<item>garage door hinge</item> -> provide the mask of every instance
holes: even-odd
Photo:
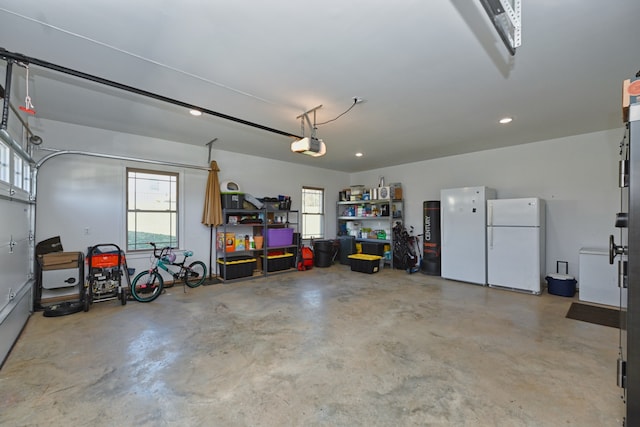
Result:
[[[626,388],[626,361],[620,358],[617,361],[617,385],[621,388]]]

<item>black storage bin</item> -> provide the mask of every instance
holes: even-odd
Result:
[[[381,257],[377,255],[359,254],[349,255],[351,262],[351,271],[353,271],[371,274],[379,271]]]
[[[351,236],[340,236],[339,240],[340,244],[339,251],[340,263],[344,265],[350,265],[351,263],[348,257],[356,252],[355,241],[355,237]]]
[[[235,257],[226,257],[226,263],[224,258],[218,258],[217,261],[219,274],[223,279],[228,280],[239,278],[252,276],[253,272],[256,268],[256,259],[248,256],[237,256]]]
[[[267,272],[281,271],[289,269],[295,266],[295,258],[293,253],[284,253],[286,254],[274,255],[267,255]],[[263,266],[264,264],[264,255],[260,255],[263,259]]]
[[[384,255],[384,249],[385,243],[371,242],[363,242],[361,243],[362,247],[362,253],[364,254],[373,255],[377,255],[383,257]]]
[[[221,193],[221,205],[223,209],[243,209],[244,201],[244,193],[240,193],[236,192],[232,193]]]

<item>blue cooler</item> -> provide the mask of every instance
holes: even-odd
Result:
[[[577,282],[574,277],[564,274],[554,273],[550,273],[544,278],[547,282],[547,289],[549,294],[550,294],[568,297],[574,297],[576,290],[576,284]]]
[[[577,282],[573,276],[568,275],[568,261],[556,261],[556,273],[550,273],[544,278],[547,282],[547,289],[549,294],[550,294],[568,297],[574,297],[576,290],[576,284]],[[565,274],[560,274],[560,265],[564,265],[565,269]]]

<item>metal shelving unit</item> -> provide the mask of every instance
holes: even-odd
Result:
[[[216,262],[219,278],[225,282],[248,280],[269,275],[297,271],[295,267],[295,258],[297,254],[298,246],[294,240],[291,245],[275,246],[269,245],[268,236],[270,229],[292,228],[294,234],[298,232],[299,222],[299,211],[285,210],[261,209],[257,210],[235,209],[223,209],[224,224],[215,228],[217,232],[216,241],[216,260],[222,260],[222,264]],[[233,257],[241,257],[245,256],[256,259],[256,268],[251,275],[229,279],[224,279],[229,275],[225,274],[221,275],[221,269],[228,268],[228,260]],[[290,268],[274,271],[269,271],[269,263],[268,252],[279,251],[293,254]],[[235,242],[235,236],[251,236],[255,239],[258,234],[263,236],[263,244],[261,248],[241,247],[239,250]],[[227,233],[234,233],[234,250],[227,250]],[[222,245],[219,241],[224,238]]]
[[[390,259],[386,259],[385,263],[390,265],[393,269],[393,249],[394,245],[393,232],[394,225],[398,222],[403,223],[404,204],[402,200],[376,199],[376,200],[338,201],[336,210],[337,218],[337,236],[351,235],[355,237],[356,242],[389,244],[390,248]],[[384,230],[385,234],[385,238],[371,238],[367,235],[362,234],[362,228],[376,230]]]

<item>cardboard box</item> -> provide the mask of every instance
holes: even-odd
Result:
[[[78,268],[82,264],[83,256],[81,252],[53,252],[55,253],[50,253],[39,256],[39,259],[42,270],[52,270],[67,269]]]
[[[217,234],[216,247],[217,251],[231,252],[235,251],[235,233],[231,232],[227,232],[226,235],[222,232],[218,232]]]
[[[251,249],[247,246],[249,239],[248,234],[244,234],[240,233],[235,236],[235,250],[238,251],[242,251]]]
[[[401,200],[403,199],[402,188],[401,183],[391,183],[390,186],[390,195],[392,200]]]

